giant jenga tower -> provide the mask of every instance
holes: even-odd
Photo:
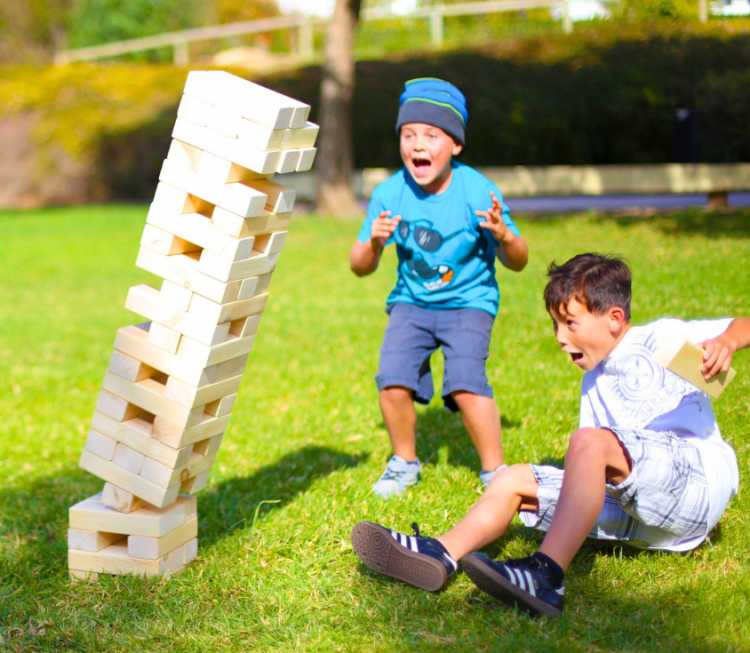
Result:
[[[106,482],[102,492],[69,508],[69,568],[72,577],[96,577],[99,573],[156,575],[180,572],[197,554],[198,530],[196,492],[204,487],[221,443],[267,299],[270,279],[286,237],[296,193],[271,180],[274,174],[311,169],[318,127],[308,121],[310,106],[224,72],[189,72],[168,152],[143,234],[136,265],[163,279],[160,290],[144,284],[130,288],[125,307],[149,321],[119,330],[79,466]]]

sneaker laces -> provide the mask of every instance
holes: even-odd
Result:
[[[416,537],[420,537],[420,532],[419,527],[416,522],[413,522],[411,525],[412,528]]]
[[[386,469],[379,480],[387,480],[400,481],[403,476],[405,475],[407,470],[394,470],[387,466]]]

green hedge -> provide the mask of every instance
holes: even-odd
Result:
[[[397,141],[393,130],[403,81],[416,76],[437,76],[455,82],[467,95],[470,115],[463,161],[476,166],[635,163],[656,163],[672,161],[674,111],[687,106],[698,110],[698,157],[705,162],[750,161],[750,21],[734,21],[729,24],[652,25],[645,29],[612,22],[577,31],[569,36],[553,34],[499,42],[489,47],[445,53],[420,53],[358,63],[356,96],[354,101],[355,159],[357,167],[392,167],[399,164]],[[0,115],[7,119],[30,111],[36,118],[31,136],[37,151],[31,193],[38,187],[40,201],[65,201],[58,188],[49,199],[41,186],[57,175],[63,178],[72,171],[85,178],[83,194],[90,197],[150,198],[161,162],[165,155],[186,71],[165,65],[74,65],[64,68],[0,70]],[[257,80],[311,104],[316,121],[320,70],[313,66]]]

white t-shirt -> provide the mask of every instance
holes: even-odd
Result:
[[[739,474],[735,452],[722,438],[708,395],[658,364],[652,354],[663,342],[677,334],[696,344],[724,333],[731,321],[726,319],[684,322],[676,319],[662,319],[648,325],[631,327],[612,353],[583,377],[580,416],[580,427],[607,427],[672,432],[684,439],[688,439],[700,450],[709,496],[708,533],[718,523],[728,503],[738,492]],[[696,546],[695,541],[672,549],[683,550]]]

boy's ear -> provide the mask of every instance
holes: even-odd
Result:
[[[452,156],[456,156],[461,153],[463,149],[463,145],[459,142],[453,138],[454,144],[452,151]]]
[[[610,328],[612,332],[618,332],[627,321],[624,309],[619,306],[613,306],[608,311],[610,322]]]

